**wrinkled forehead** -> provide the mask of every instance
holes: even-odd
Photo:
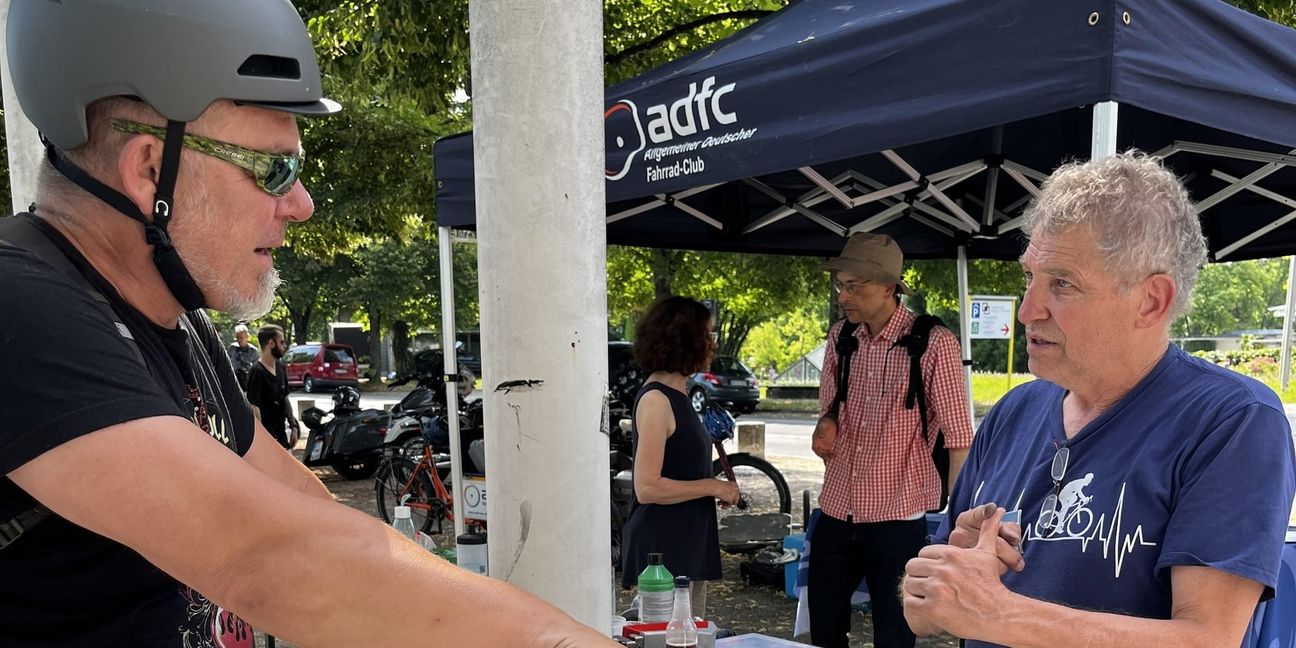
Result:
[[[1032,233],[1026,249],[1018,260],[1025,270],[1036,272],[1042,272],[1062,276],[1071,275],[1084,271],[1092,270],[1094,265],[1101,263],[1101,254],[1090,231],[1084,227],[1074,227],[1054,232],[1037,228]]]

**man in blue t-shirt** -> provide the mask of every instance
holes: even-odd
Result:
[[[1194,358],[1169,344],[1169,324],[1186,311],[1198,269],[1206,261],[1206,244],[1192,203],[1178,180],[1153,157],[1130,153],[1062,167],[1049,178],[1025,218],[1031,241],[1021,259],[1028,285],[1018,317],[1026,327],[1031,372],[1042,379],[1011,391],[984,419],[950,501],[951,517],[908,568],[902,589],[906,618],[917,634],[947,632],[969,639],[967,646],[1046,646],[1239,645],[1257,602],[1273,596],[1295,483],[1291,432],[1277,396],[1259,382]]]

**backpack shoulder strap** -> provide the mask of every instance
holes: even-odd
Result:
[[[838,415],[841,404],[845,402],[848,393],[849,373],[852,358],[860,343],[854,334],[859,325],[846,319],[843,323],[834,342],[834,348],[837,354],[838,360],[836,392],[830,411],[834,418]]]
[[[92,301],[110,321],[115,323],[121,330],[126,330],[109,302],[88,280],[68,257],[35,221],[35,216],[28,214],[20,214],[0,219],[0,244],[28,251],[73,280],[76,285],[90,295]],[[39,504],[7,520],[0,521],[0,551],[10,545],[29,530],[53,514],[47,507]],[[142,354],[132,339],[131,349],[143,365]]]
[[[916,317],[909,334],[897,340],[894,346],[904,346],[910,359],[909,382],[905,400],[905,409],[913,409],[916,403],[919,408],[924,437],[929,439],[927,424],[927,402],[921,368],[921,359],[928,347],[932,330],[937,326],[944,326],[940,318],[933,315],[924,314]]]

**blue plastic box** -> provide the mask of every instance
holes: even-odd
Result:
[[[784,572],[785,592],[788,598],[793,599],[797,599],[796,589],[797,573],[801,561],[794,561],[784,564]],[[805,533],[797,533],[785,537],[782,545],[784,550],[794,549],[800,552],[804,546]]]
[[[784,572],[785,595],[791,599],[797,599],[796,587],[797,577],[800,561],[785,563]],[[805,533],[797,533],[786,536],[783,540],[782,546],[784,550],[794,549],[800,552],[804,550],[805,538]],[[929,534],[935,534],[944,518],[944,514],[927,514],[926,519]],[[862,581],[857,591],[865,594],[868,590]]]

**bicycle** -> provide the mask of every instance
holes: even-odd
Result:
[[[409,458],[399,446],[386,448],[375,479],[375,494],[379,516],[389,525],[394,517],[394,507],[401,502],[401,498],[408,495],[405,505],[411,507],[411,517],[417,530],[430,535],[434,526],[438,534],[443,533],[443,521],[454,522],[453,497],[446,483],[450,479],[439,476],[449,472],[449,456],[443,453],[434,453],[429,445],[422,448],[422,455],[416,460]],[[486,527],[485,521],[469,520],[467,526],[473,531],[484,531]]]
[[[725,478],[739,485],[739,501],[732,507],[720,507],[717,512],[721,546],[731,552],[754,550],[781,541],[790,525],[791,495],[786,480],[778,469],[765,460],[746,453],[728,454],[724,447],[724,442],[734,437],[736,428],[735,419],[721,403],[707,402],[701,414],[704,426],[710,434],[717,457],[714,461],[712,471],[716,478]]]

